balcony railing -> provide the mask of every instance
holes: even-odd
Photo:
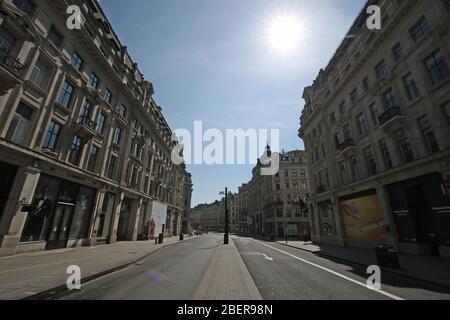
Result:
[[[317,194],[325,193],[324,192],[326,191],[326,187],[324,186],[319,186],[316,188]]]
[[[82,125],[87,127],[95,131],[96,129],[97,123],[93,121],[86,116],[80,116],[77,122],[78,125]]]
[[[390,107],[386,112],[379,116],[380,125],[382,125],[388,122],[392,119],[397,116],[401,116],[402,115],[401,110],[399,107],[393,106],[395,107]]]
[[[355,146],[354,141],[353,139],[346,139],[346,140],[338,145],[338,150],[341,151],[347,148]]]
[[[18,60],[11,56],[5,51],[1,48],[0,49],[0,65],[12,73],[17,77],[20,78],[24,70],[25,66],[18,61]]]

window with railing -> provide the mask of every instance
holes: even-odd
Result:
[[[386,77],[387,76],[389,71],[388,68],[387,64],[386,64],[385,60],[382,60],[376,65],[375,70],[376,74],[378,79],[382,79]]]
[[[35,4],[32,1],[28,0],[12,0],[13,4],[19,9],[31,16],[33,13],[35,8]]]
[[[438,50],[424,60],[426,66],[433,85],[435,85],[441,82],[446,79],[450,77],[450,72],[447,64],[440,51]]]
[[[427,21],[426,21],[425,17],[421,17],[421,19],[410,29],[410,33],[412,37],[416,42],[420,40],[427,35],[430,31],[430,29]]]
[[[17,107],[17,108],[10,124],[8,131],[6,135],[6,139],[14,143],[20,144],[24,144],[28,136],[29,131],[29,127],[33,113],[33,109],[21,102]]]
[[[392,53],[396,62],[400,61],[404,56],[403,48],[402,47],[400,42],[399,41],[392,49]]]
[[[369,107],[372,119],[372,120],[374,127],[378,127],[380,124],[380,118],[379,120],[380,114],[378,108],[376,104],[373,104]]]
[[[58,141],[61,129],[61,125],[55,121],[53,120],[52,119],[48,128],[44,143],[42,148],[49,151],[54,152],[56,148]]]
[[[75,50],[72,54],[71,61],[72,66],[77,70],[80,71],[83,65],[83,60]]]
[[[69,108],[73,96],[74,90],[74,86],[72,86],[69,82],[65,81],[62,88],[60,93],[59,100],[58,100],[61,105],[67,108]]]
[[[90,77],[89,86],[94,89],[97,89],[98,88],[99,80],[98,76],[93,72]]]
[[[414,156],[411,145],[409,141],[409,139],[404,130],[405,129],[400,129],[395,132],[395,134],[397,143],[402,157],[404,162],[410,162],[414,161]]]
[[[411,73],[408,73],[407,75],[403,77],[403,82],[406,92],[407,96],[410,101],[412,101],[419,97],[421,95],[420,94],[415,81]]]
[[[419,125],[421,130],[428,149],[431,153],[439,152],[440,150],[433,128],[429,120],[428,116],[425,115],[418,119]]]
[[[378,173],[376,161],[374,156],[373,151],[371,147],[368,147],[364,149],[364,153],[366,160],[367,167],[369,175],[375,175]]]
[[[0,27],[0,50],[2,50],[7,53],[10,53],[12,49],[14,46],[16,40],[14,36],[11,33],[1,26]]]
[[[364,135],[368,133],[368,130],[365,115],[366,114],[362,113],[357,116],[358,130],[358,131],[360,135]]]
[[[82,138],[79,136],[74,134],[70,150],[69,157],[69,162],[74,165],[78,165],[80,160],[81,153],[83,142]]]
[[[390,151],[385,138],[381,138],[379,142],[380,149],[383,157],[384,164],[386,169],[389,169],[393,168],[393,165],[391,156]]]

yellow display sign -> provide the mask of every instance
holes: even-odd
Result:
[[[386,230],[381,211],[379,200],[377,195],[371,195],[348,200],[346,200],[341,202],[341,210],[344,224],[346,231],[348,237],[366,240],[384,240],[386,237]]]

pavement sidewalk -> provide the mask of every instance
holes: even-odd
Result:
[[[399,255],[400,269],[391,269],[381,268],[385,271],[413,279],[424,281],[437,285],[450,288],[450,261],[438,257],[424,256]],[[321,244],[317,245],[310,242],[296,241],[288,241],[288,244],[284,241],[276,241],[277,243],[289,246],[295,248],[311,252],[320,256],[332,259],[337,259],[366,266],[377,264],[376,256],[374,250],[359,248],[341,247]]]
[[[208,268],[194,297],[194,300],[263,300],[251,276],[240,255],[240,254],[231,237],[229,245],[220,244],[215,253]]]
[[[52,290],[65,285],[69,275],[66,272],[68,266],[77,264],[81,269],[82,283],[125,267],[165,247],[182,242],[177,237],[164,238],[164,243],[156,245],[153,241],[119,242],[112,244],[47,251],[20,254],[0,258],[0,300],[14,300],[32,297],[37,294]],[[185,242],[199,237],[185,237]]]

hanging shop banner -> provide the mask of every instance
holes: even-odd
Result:
[[[375,194],[341,201],[341,211],[347,236],[351,238],[355,238],[365,240],[384,240],[386,237],[386,233],[385,224],[384,224],[378,196]]]

